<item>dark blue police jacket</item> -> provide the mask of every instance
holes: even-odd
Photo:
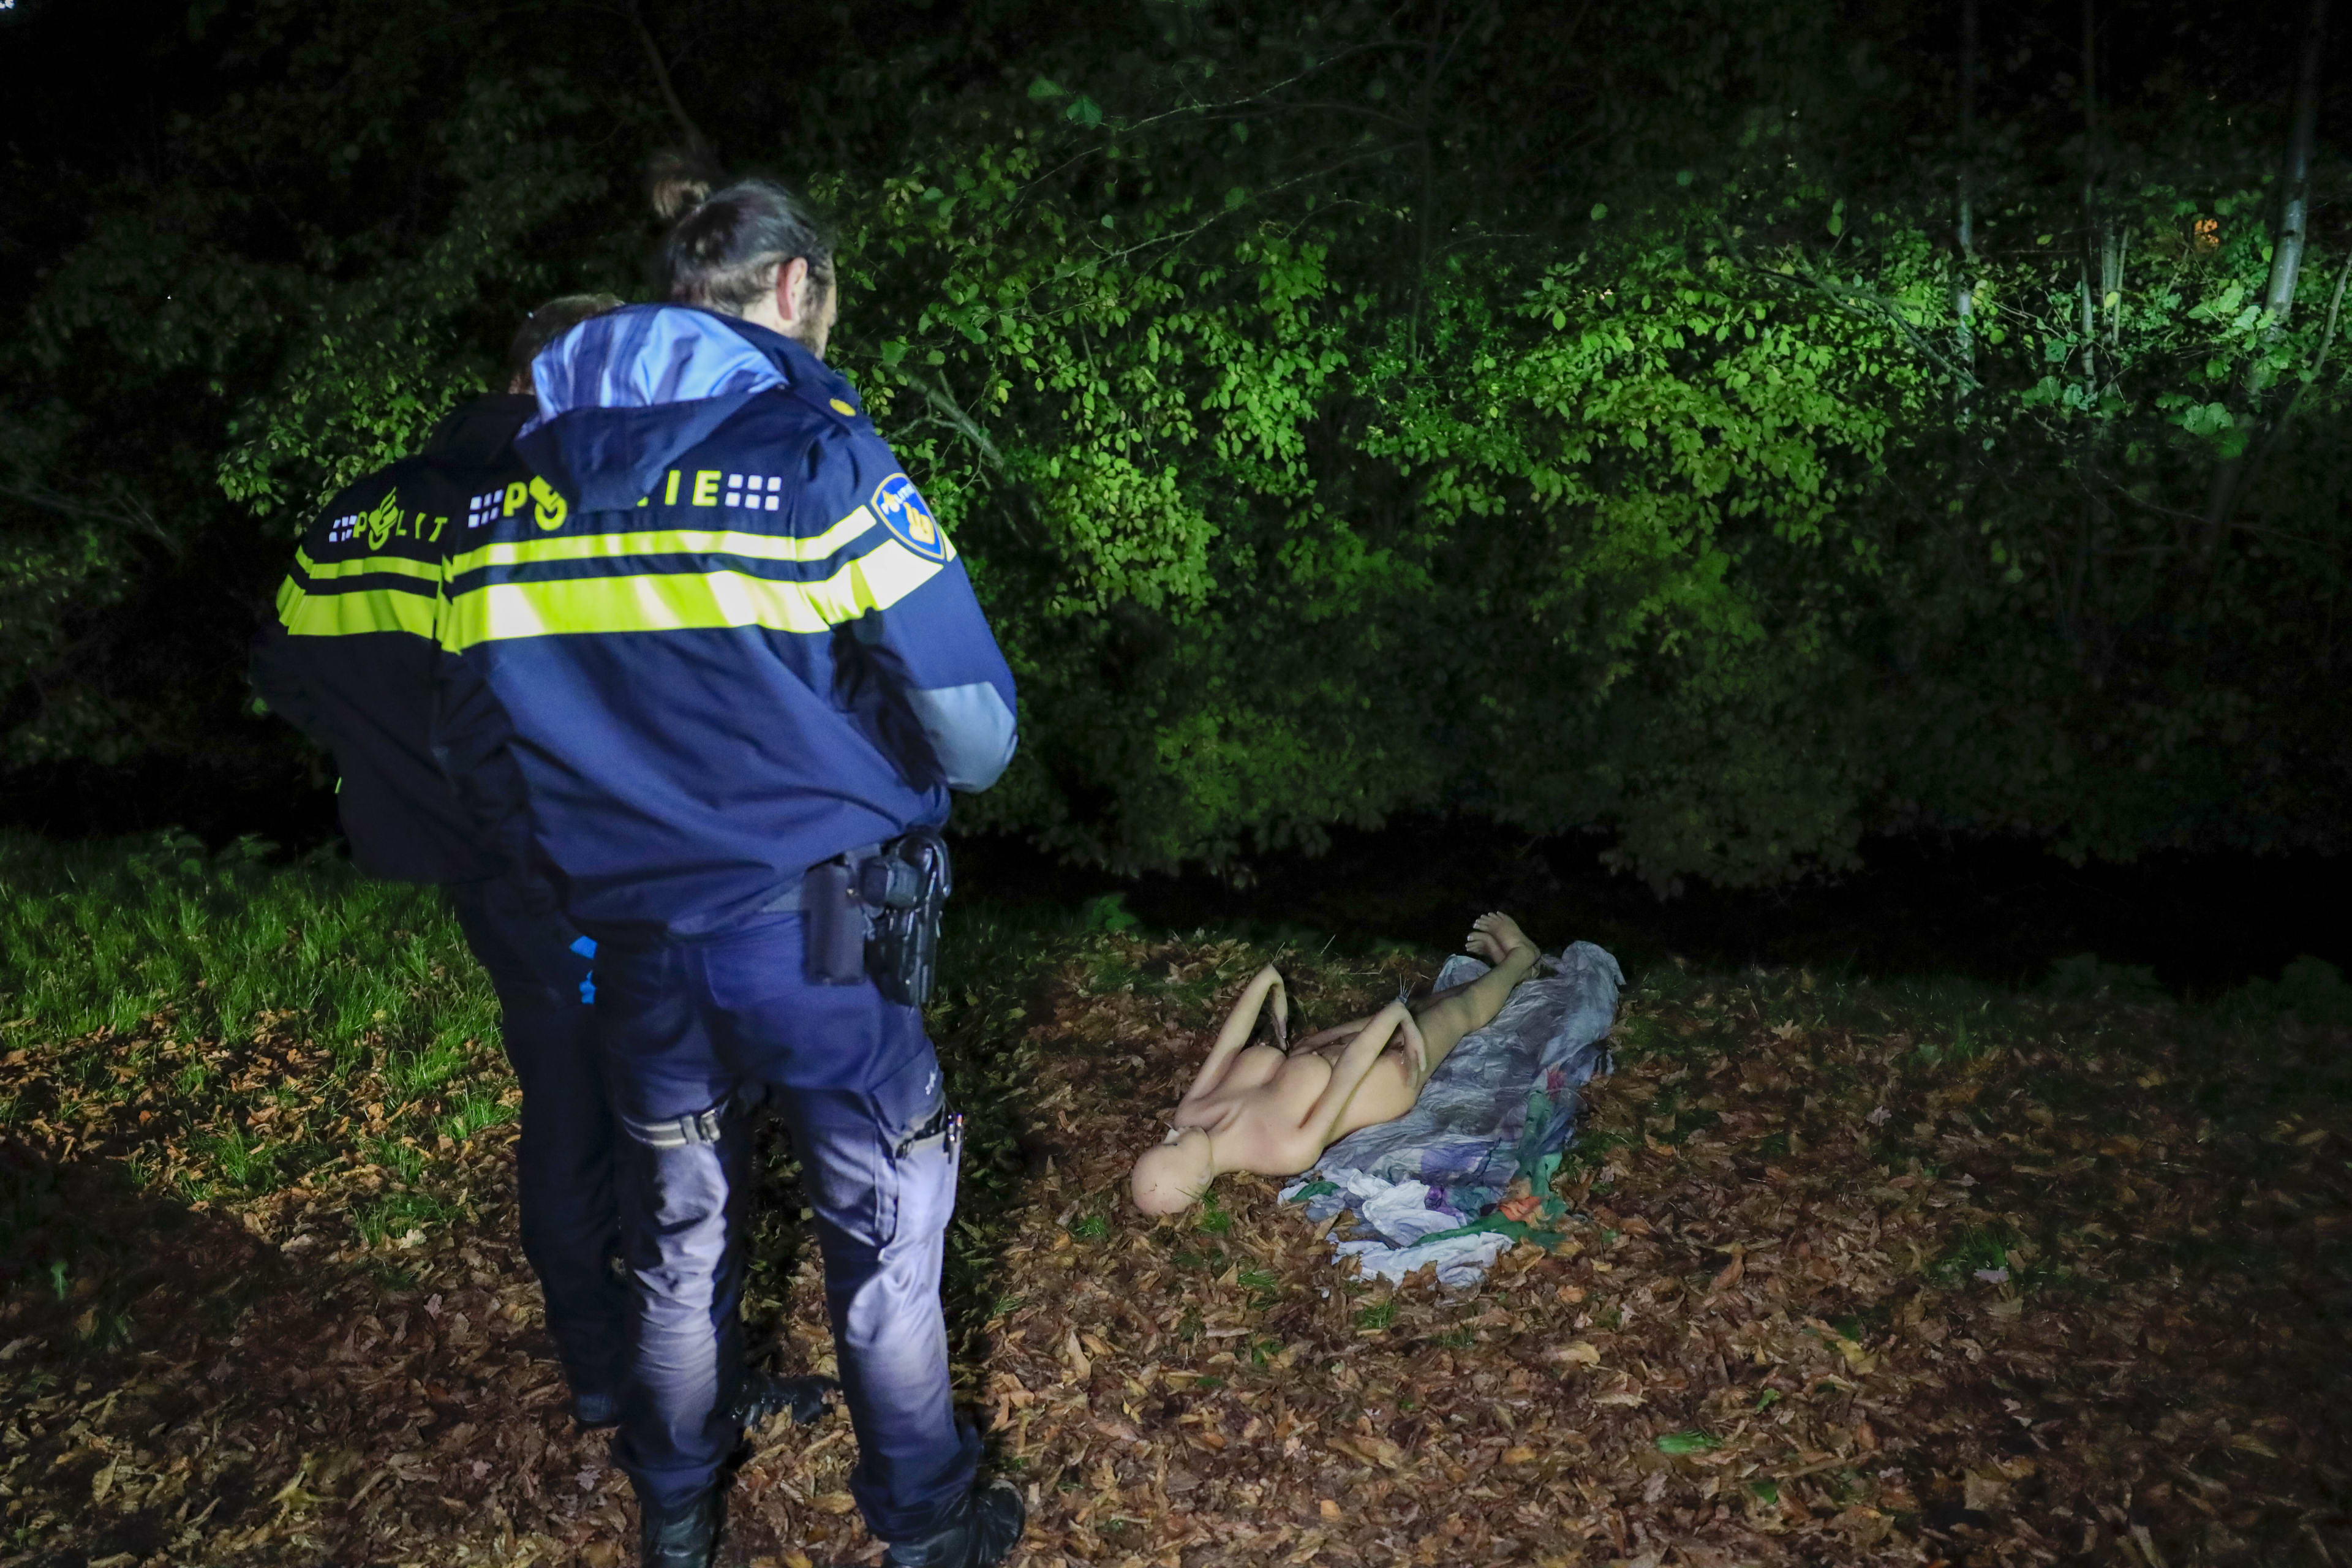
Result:
[[[255,687],[267,704],[333,754],[339,773],[338,808],[357,866],[371,875],[406,882],[462,883],[486,879],[503,868],[477,840],[475,825],[432,753],[430,731],[438,661],[436,637],[444,563],[487,513],[527,510],[531,474],[513,448],[513,437],[538,407],[530,396],[490,395],[470,402],[442,420],[423,450],[344,489],[308,529],[277,602],[278,618],[255,638],[250,668]]]
[[[530,508],[488,517],[450,562],[439,631],[443,673],[436,743],[470,806],[551,877],[572,921],[598,941],[641,943],[721,931],[752,918],[797,888],[809,865],[946,818],[950,790],[985,789],[1009,764],[1015,742],[1013,683],[951,543],[842,378],[796,342],[742,321],[692,308],[646,305],[585,321],[543,352],[534,368],[541,415],[518,444],[535,473]]]

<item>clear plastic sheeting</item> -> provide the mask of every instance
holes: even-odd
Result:
[[[1286,1201],[1304,1201],[1309,1218],[1320,1221],[1349,1209],[1360,1227],[1355,1238],[1334,1244],[1337,1256],[1360,1258],[1364,1273],[1399,1280],[1413,1269],[1433,1262],[1445,1285],[1473,1284],[1512,1239],[1496,1229],[1452,1235],[1488,1215],[1514,1177],[1533,1174],[1572,1137],[1582,1085],[1608,1066],[1607,1038],[1624,977],[1613,956],[1595,944],[1579,942],[1541,963],[1538,974],[1516,987],[1494,1022],[1466,1037],[1439,1068],[1405,1116],[1358,1131],[1328,1149],[1316,1169],[1283,1191]],[[1475,979],[1488,968],[1476,959],[1456,954],[1434,983],[1441,990]]]

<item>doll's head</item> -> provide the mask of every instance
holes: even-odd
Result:
[[[1209,1133],[1199,1128],[1171,1129],[1162,1143],[1146,1152],[1137,1162],[1131,1178],[1131,1196],[1138,1209],[1146,1215],[1161,1215],[1180,1213],[1196,1201],[1214,1178]]]

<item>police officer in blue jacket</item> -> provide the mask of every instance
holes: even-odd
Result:
[[[309,528],[278,599],[278,617],[256,637],[250,673],[265,703],[332,753],[339,772],[338,810],[358,868],[376,878],[444,885],[471,951],[488,972],[501,1005],[504,1046],[523,1090],[518,1173],[522,1246],[544,1289],[547,1323],[571,1388],[574,1417],[590,1427],[615,1423],[626,1359],[627,1293],[610,1268],[619,1246],[613,1169],[618,1142],[587,1026],[592,945],[557,913],[551,890],[482,841],[429,749],[443,563],[497,517],[528,512],[533,475],[514,451],[513,437],[537,407],[528,391],[530,361],[551,338],[620,300],[606,295],[552,300],[528,317],[511,345],[509,390],[467,402],[440,423],[422,451],[345,489]]]
[[[701,1568],[716,1550],[727,1461],[746,1419],[777,1402],[743,1365],[739,1312],[748,1173],[739,1109],[755,1096],[777,1105],[799,1152],[824,1262],[843,1394],[861,1448],[852,1491],[893,1564],[977,1568],[1008,1554],[1024,1523],[1018,1491],[977,1479],[978,1437],[952,1411],[940,1278],[961,1139],[919,1008],[924,916],[936,914],[950,791],[986,789],[1010,763],[1016,739],[1013,686],[954,547],[843,379],[822,360],[835,305],[831,250],[795,197],[752,181],[703,199],[675,226],[663,253],[670,306],[629,308],[585,322],[543,352],[534,368],[542,417],[520,443],[547,491],[528,513],[502,516],[450,566],[440,737],[449,765],[486,821],[518,824],[574,921],[599,942],[597,1018],[620,1114],[650,1173],[625,1196],[625,1248],[638,1288],[635,1374],[614,1452],[638,1491],[646,1563]]]

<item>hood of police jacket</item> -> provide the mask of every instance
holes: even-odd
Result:
[[[661,474],[677,458],[703,442],[760,393],[788,386],[847,400],[847,384],[802,344],[759,325],[694,306],[652,305],[623,308],[584,321],[542,351],[532,365],[539,410],[516,444],[525,460],[580,510],[630,509],[651,493]]]

